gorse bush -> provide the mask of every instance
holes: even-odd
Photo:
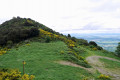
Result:
[[[42,29],[40,29],[40,35],[38,35],[42,38],[43,38],[49,42],[50,41],[59,40],[60,35],[59,35],[46,31]],[[47,40],[48,39],[50,40]]]
[[[28,74],[24,74],[22,77],[22,80],[32,80],[36,77],[34,75],[30,75],[30,77]]]
[[[99,50],[95,47],[91,49],[95,51],[97,50]]]
[[[104,80],[111,80],[110,77],[103,74],[102,74],[97,78]]]
[[[28,46],[30,46],[30,44],[25,44]]]
[[[7,51],[11,50],[7,48],[2,48],[1,46],[0,51],[0,56],[6,53],[7,53]]]
[[[64,51],[60,51],[61,55],[62,54],[66,53]]]
[[[8,51],[0,50],[0,55],[2,55],[6,53]]]
[[[36,77],[32,75],[30,75],[30,76],[26,74],[25,73],[22,77],[21,72],[18,71],[20,70],[12,70],[8,71],[6,70],[7,71],[0,70],[0,80],[32,80]]]

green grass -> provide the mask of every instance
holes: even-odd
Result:
[[[118,74],[119,76],[120,72],[120,62],[110,60],[106,59],[100,58],[100,61],[104,63],[104,66],[106,70],[111,72],[115,74]]]
[[[120,57],[115,56],[114,53],[108,52],[110,51],[102,50],[101,51],[99,50],[95,51],[91,49],[88,47],[84,46],[80,46],[80,49],[84,50],[85,52],[79,54],[82,56],[86,58],[87,57],[97,55],[97,56],[101,56],[113,58],[119,60],[120,60]]]
[[[110,60],[106,59],[100,58],[100,61],[103,62],[104,62],[105,67],[110,69],[113,68],[111,69],[115,69],[119,68],[120,70],[120,62]]]
[[[87,71],[83,69],[70,66],[61,65],[57,63],[55,63],[55,61],[64,60],[64,55],[60,54],[60,51],[67,51],[68,49],[66,45],[62,42],[58,41],[58,42],[45,43],[33,42],[30,43],[30,46],[24,45],[20,46],[17,51],[15,48],[8,52],[8,53],[1,56],[0,57],[0,68],[8,68],[19,69],[22,73],[22,65],[23,67],[22,61],[24,61],[26,62],[25,67],[25,73],[30,75],[32,74],[36,76],[35,79],[36,80],[81,80],[86,77],[91,78],[93,78],[95,75],[94,76],[90,73]]]

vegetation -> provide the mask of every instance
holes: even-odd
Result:
[[[55,62],[57,62],[65,59],[63,53],[61,56],[61,51],[64,51],[64,54],[67,54],[67,52],[69,49],[66,45],[66,44],[60,41],[56,41],[58,42],[45,43],[35,42],[28,43],[31,45],[29,46],[28,46],[25,44],[19,47],[17,51],[15,48],[14,48],[7,52],[9,53],[1,56],[0,57],[0,63],[1,61],[0,67],[3,68],[10,68],[15,69],[15,68],[19,69],[19,70],[23,75],[22,68],[22,61],[24,60],[26,62],[25,67],[25,73],[31,75],[35,75],[35,79],[33,80],[54,80],[52,79],[59,80],[76,80],[85,79],[83,78],[88,77],[90,79],[95,78],[95,77],[87,71],[83,69],[74,67],[61,65]],[[96,75],[96,79],[97,77]]]
[[[102,74],[97,78],[104,80],[111,80],[110,77],[103,74]]]
[[[35,74],[35,80],[83,80],[95,79],[104,80],[109,80],[110,78],[109,76],[105,75],[101,75],[97,72],[92,73],[85,70],[84,69],[91,68],[93,67],[87,62],[86,57],[93,55],[96,55],[112,57],[117,59],[120,60],[118,57],[117,57],[112,53],[105,50],[103,50],[103,48],[99,46],[93,41],[88,42],[87,40],[82,39],[78,39],[74,37],[73,37],[69,34],[65,36],[49,28],[44,25],[37,22],[29,18],[23,18],[17,17],[5,22],[4,23],[0,25],[0,64],[0,70],[1,68],[0,75],[0,79],[7,80],[32,80]],[[76,67],[60,65],[58,62],[64,60],[66,60],[70,62],[81,66],[85,68],[81,69],[83,68],[76,68]],[[26,61],[25,68],[25,75],[23,72],[23,66],[22,61]],[[120,53],[119,52],[119,46],[116,52]],[[13,70],[14,72],[11,71]],[[100,76],[98,77],[99,74]]]
[[[116,49],[116,53],[120,58],[120,43],[118,43],[117,50]]]
[[[96,47],[97,45],[94,41],[90,41],[89,44],[90,45],[92,45]]]
[[[21,71],[20,73],[19,70],[13,70],[15,69],[10,70],[6,69],[2,69],[1,71],[0,69],[0,80],[33,80],[35,76],[31,75],[30,76],[27,74],[21,75]]]
[[[38,28],[40,28],[47,31],[54,33],[52,34],[57,34],[61,35],[60,34],[50,29],[42,24],[39,23],[35,21],[30,19],[31,18],[26,19],[28,18],[24,18],[16,17],[18,18],[14,18],[8,21],[7,21],[0,25],[0,44],[1,46],[6,45],[10,42],[11,43],[17,43],[24,40],[34,37],[38,36],[39,35],[39,31]]]
[[[120,70],[120,62],[110,60],[104,59],[100,59],[100,61],[104,63],[105,67],[109,69],[117,69],[116,72]],[[114,64],[114,65],[113,66],[113,64]]]

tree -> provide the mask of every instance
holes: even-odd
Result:
[[[71,38],[71,36],[72,35],[68,34],[68,38]]]
[[[120,43],[119,41],[117,48],[118,49],[114,52],[120,57]]]
[[[80,45],[83,45],[88,46],[89,44],[87,40],[81,39],[77,39],[77,43]]]
[[[90,41],[89,44],[89,45],[93,45],[93,46],[97,47],[97,45],[94,41]]]

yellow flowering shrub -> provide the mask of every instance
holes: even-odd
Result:
[[[30,77],[28,74],[24,74],[22,77],[22,80],[32,80],[36,77],[34,75],[30,75]]]
[[[86,60],[83,61],[87,64],[88,64],[88,61]]]
[[[78,56],[79,61],[80,60],[84,60],[85,58],[81,56]]]
[[[17,70],[12,70],[9,72],[4,72],[0,71],[0,80],[19,80],[19,79],[21,76],[20,72]]]
[[[42,29],[40,29],[40,37],[44,37],[43,38],[46,36],[49,36],[50,38],[55,39],[56,38],[57,40],[60,36],[52,33],[44,30]]]
[[[97,50],[98,50],[95,46],[92,50],[96,51]]]
[[[21,72],[18,71],[20,70],[10,70],[9,72],[5,71],[7,72],[1,71],[0,72],[0,80],[32,80],[36,77],[32,75],[30,75],[30,76],[26,74],[25,73],[22,77]]]
[[[75,42],[71,40],[65,40],[65,43],[69,46],[67,47],[71,48],[75,47]]]
[[[72,54],[75,53],[71,50],[67,52],[70,54]]]
[[[25,44],[28,46],[30,46],[30,44]]]
[[[82,80],[89,80],[87,77]]]
[[[61,54],[64,54],[64,51],[60,51]]]
[[[103,74],[102,74],[97,78],[104,80],[110,80],[110,77]]]
[[[75,57],[78,57],[78,54],[76,53],[74,53]]]
[[[0,50],[0,55],[2,55],[6,53],[8,51],[3,50]]]

